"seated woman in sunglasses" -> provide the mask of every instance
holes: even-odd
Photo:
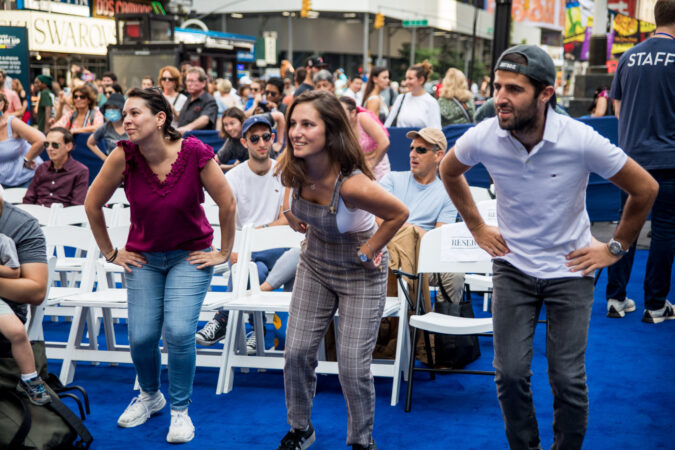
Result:
[[[73,135],[63,127],[53,127],[47,134],[47,138],[44,142],[44,147],[51,161],[46,161],[37,167],[23,200],[23,204],[37,204],[48,207],[55,203],[62,203],[65,207],[83,204],[88,190],[89,172],[87,167],[70,156],[73,146]]]
[[[68,130],[73,134],[82,133],[91,133],[104,124],[104,117],[97,107],[96,95],[92,89],[86,85],[82,85],[73,89],[72,99],[73,105],[73,112],[69,114],[63,114],[54,126],[64,128]]]
[[[39,130],[28,125],[15,116],[7,113],[8,103],[6,96],[0,92],[0,183],[4,188],[17,187],[27,187],[34,174],[36,163],[39,164],[43,161],[37,156],[42,152],[45,136]]]

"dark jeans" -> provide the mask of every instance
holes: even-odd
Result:
[[[650,174],[659,182],[659,191],[651,212],[651,240],[644,281],[644,293],[645,309],[656,310],[663,307],[670,288],[673,260],[675,253],[675,168],[666,170],[651,170]],[[626,298],[626,290],[633,264],[636,243],[631,246],[629,254],[625,255],[616,263],[608,268],[608,281],[606,293],[607,298],[622,300]],[[622,192],[622,209],[627,198],[626,194]]]
[[[278,259],[289,249],[287,248],[275,248],[251,253],[251,259],[257,266],[259,282],[261,285],[267,278],[269,273]],[[220,321],[224,325],[226,325],[229,317],[229,311],[225,310],[222,310],[217,312],[214,318]],[[227,291],[232,292],[232,275],[230,274]],[[252,326],[252,315],[249,318],[249,322]],[[263,313],[263,321],[266,322],[266,318]]]
[[[493,287],[494,365],[496,372],[495,382],[504,419],[507,438],[511,449],[541,449],[530,384],[533,337],[542,305],[546,305],[546,350],[549,379],[554,399],[554,418],[553,422],[554,440],[552,449],[581,449],[588,421],[588,400],[585,369],[585,352],[593,298],[593,277],[573,278],[538,279],[525,274],[507,262],[496,260],[493,266]]]

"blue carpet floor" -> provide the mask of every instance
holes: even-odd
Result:
[[[642,324],[642,279],[647,251],[639,251],[636,257],[634,278],[629,287],[629,296],[635,299],[639,310],[620,320],[606,318],[604,295],[606,272],[601,276],[596,289],[587,354],[587,368],[590,402],[590,414],[584,449],[675,449],[672,436],[675,429],[675,389],[672,382],[675,366],[672,346],[675,339],[675,320],[656,325]],[[416,375],[412,413],[403,412],[406,383],[402,384],[400,404],[390,407],[391,383],[388,379],[376,379],[377,398],[374,435],[380,449],[508,449],[504,433],[503,424],[492,377],[467,375],[440,375],[432,382],[427,374],[420,373]],[[188,449],[274,449],[288,430],[284,400],[283,377],[280,371],[237,373],[233,391],[227,395],[215,396],[217,369],[197,368],[190,414],[196,426],[196,439],[182,447]],[[144,425],[133,429],[120,429],[115,422],[135,393],[132,389],[135,374],[132,366],[80,363],[77,367],[74,383],[83,386],[91,397],[92,413],[85,422],[95,439],[92,449],[170,448],[165,439],[170,419],[168,407]],[[311,449],[345,448],[347,415],[337,376],[319,376],[312,419],[318,439]],[[545,328],[540,325],[535,336],[532,385],[543,448],[552,445],[552,398],[546,372],[545,347]],[[482,357],[469,367],[490,370],[493,353],[490,339],[481,339]],[[66,339],[66,323],[45,321],[46,340]],[[58,373],[61,361],[50,361],[50,371]],[[162,372],[162,392],[167,393],[166,371]],[[476,296],[473,308],[478,311],[482,302]]]

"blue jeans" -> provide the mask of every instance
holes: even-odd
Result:
[[[546,304],[546,350],[549,379],[554,399],[554,418],[553,422],[554,440],[552,449],[581,449],[588,421],[588,399],[585,369],[585,352],[593,299],[593,277],[573,278],[538,279],[525,274],[507,262],[496,260],[493,265],[493,297],[494,363],[498,397],[504,418],[507,438],[511,449],[541,449],[530,384],[533,336],[542,305]]]
[[[211,280],[213,268],[198,269],[187,261],[189,251],[175,250],[166,252],[143,252],[148,263],[139,268],[133,267],[131,273],[127,275],[129,322],[128,330],[131,354],[137,373],[140,386],[143,391],[151,394],[159,390],[161,361],[158,345],[164,325],[165,344],[168,349],[169,394],[171,410],[186,410],[190,401],[196,363],[195,336],[199,313]]]
[[[650,174],[659,182],[659,191],[651,212],[651,230],[652,234],[644,281],[644,294],[645,308],[651,310],[661,309],[665,303],[670,287],[672,269],[675,252],[675,169],[668,169],[664,170],[650,170]],[[630,278],[636,246],[635,242],[631,247],[629,253],[623,257],[616,263],[608,268],[607,298],[622,300],[626,298],[626,287]],[[622,192],[622,206],[628,197]]]

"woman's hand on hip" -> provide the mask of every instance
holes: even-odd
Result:
[[[197,269],[201,269],[225,263],[227,260],[227,256],[223,255],[219,250],[218,252],[213,246],[211,251],[191,251],[187,259],[189,263],[193,265],[198,264]]]
[[[117,255],[112,263],[122,266],[126,271],[130,273],[132,271],[130,266],[134,266],[139,268],[143,266],[142,265],[147,263],[147,262],[143,255],[135,252],[127,251],[125,247],[118,248]]]

